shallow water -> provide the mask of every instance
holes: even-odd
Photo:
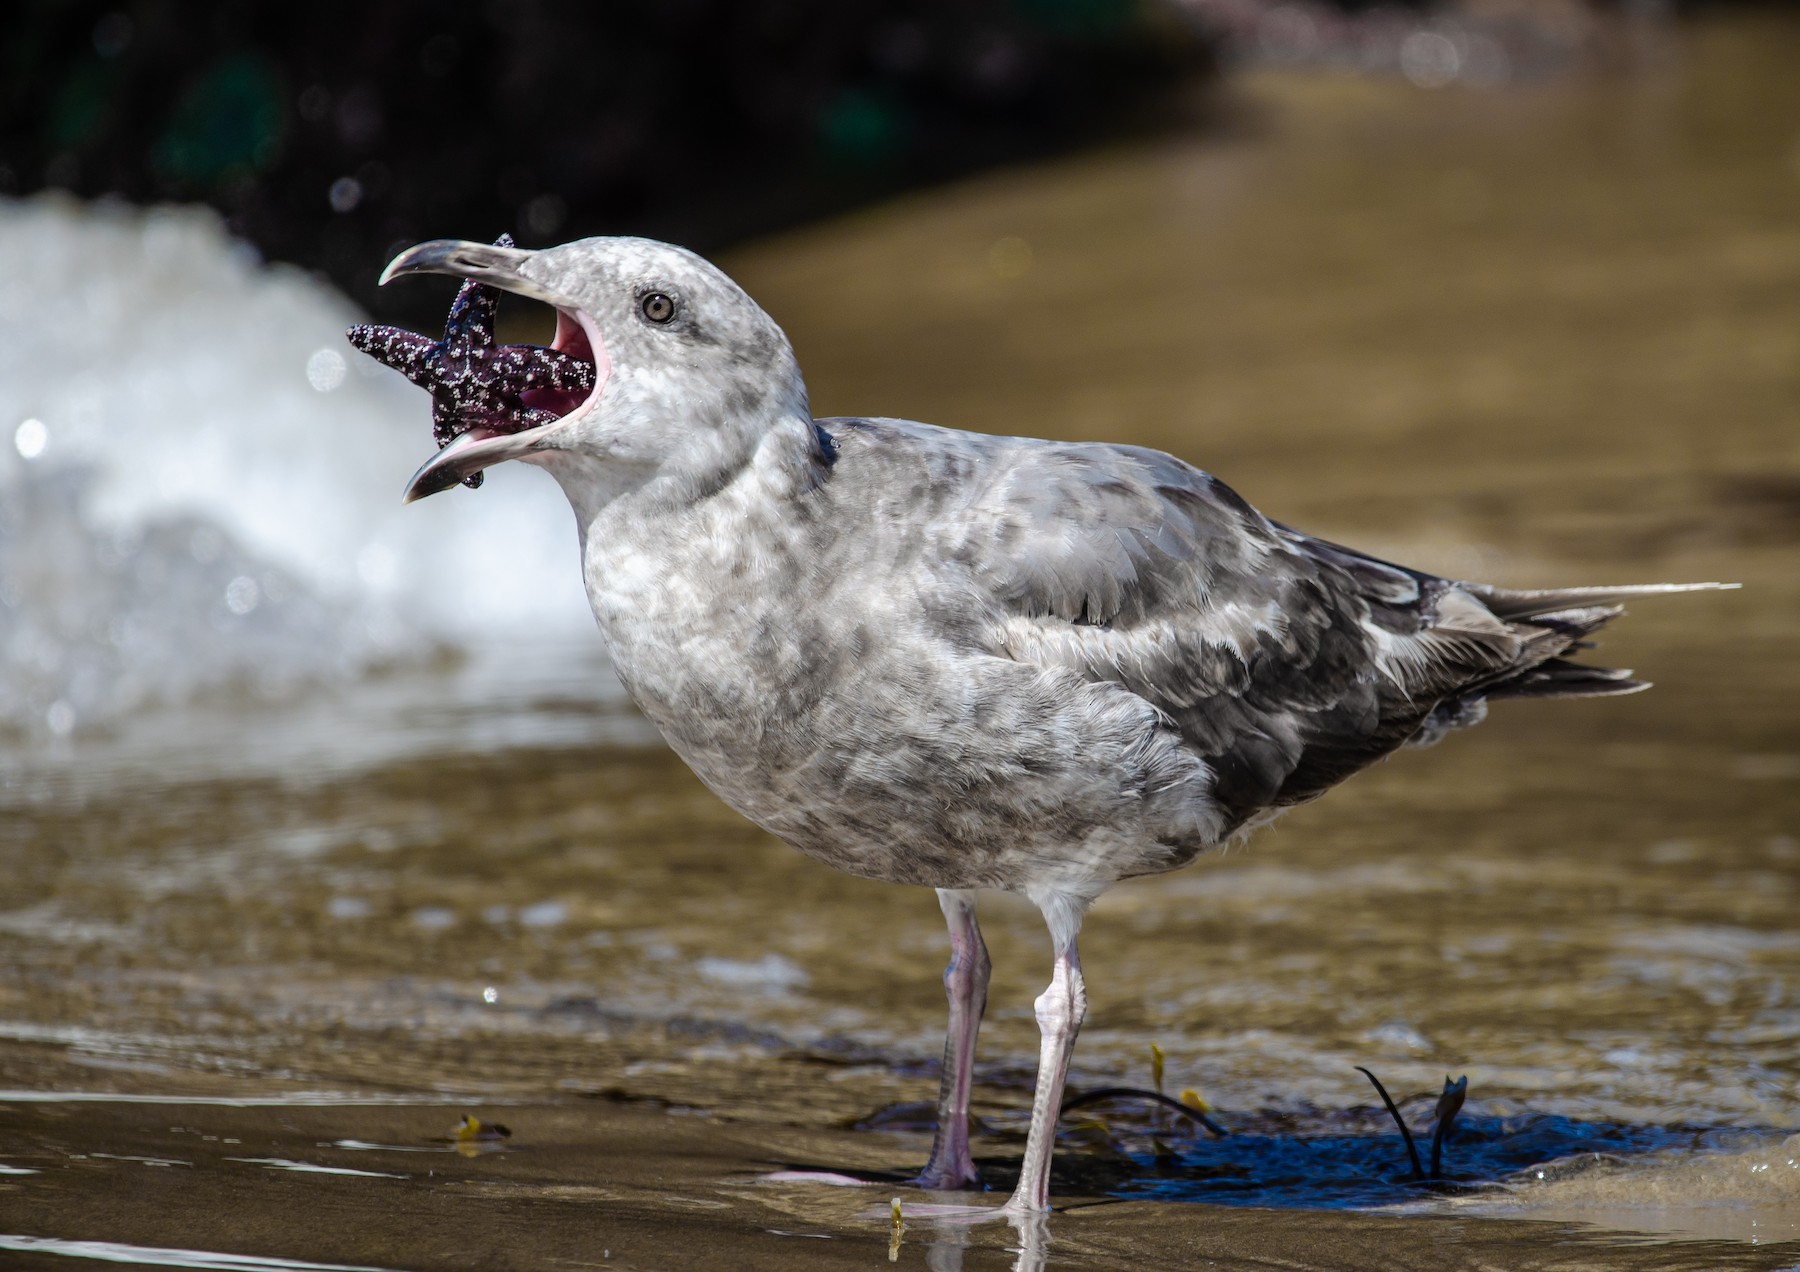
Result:
[[[1151,1043],[1167,1052],[1166,1090],[1197,1089],[1232,1135],[1219,1140],[1131,1101],[1096,1106],[1066,1122],[1048,1235],[909,1219],[896,1261],[917,1268],[1242,1263],[1342,1267],[1793,1267],[1800,1248],[1800,750],[1793,634],[1800,612],[1800,90],[1800,25],[1775,16],[1700,25],[1638,69],[1496,94],[1436,95],[1374,82],[1253,76],[1234,89],[1233,127],[992,177],[759,247],[727,263],[794,335],[821,413],[877,410],[977,428],[1159,444],[1220,473],[1274,517],[1428,568],[1517,584],[1727,578],[1746,590],[1637,603],[1602,652],[1658,683],[1633,699],[1501,706],[1482,728],[1382,766],[1225,855],[1108,893],[1083,932],[1093,1010],[1076,1055],[1075,1088],[1149,1084]],[[930,894],[842,878],[767,839],[715,802],[608,691],[590,653],[406,668],[281,711],[214,701],[3,757],[0,1026],[0,1250],[43,1267],[148,1248],[378,1267],[881,1265],[891,1252],[887,1202],[927,1151],[941,1026],[942,927]],[[1035,913],[1000,899],[983,910],[996,968],[978,1070],[976,1158],[1000,1190],[1021,1152],[1047,944]],[[1468,1074],[1471,1094],[1434,1189],[1409,1182],[1404,1147],[1356,1065],[1378,1074],[1424,1139],[1443,1077]],[[443,1138],[464,1112],[512,1129],[467,1157]],[[832,1172],[873,1186],[760,1178],[774,1171]],[[579,691],[546,671],[579,666]]]

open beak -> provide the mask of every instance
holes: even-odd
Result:
[[[402,501],[408,503],[452,487],[474,473],[509,459],[523,458],[546,448],[547,436],[592,407],[606,383],[611,365],[597,323],[571,300],[529,277],[523,268],[536,254],[522,249],[457,240],[436,240],[410,248],[391,261],[380,278],[381,285],[407,274],[438,273],[469,279],[551,305],[558,315],[554,349],[595,364],[595,386],[581,402],[533,401],[532,405],[557,411],[559,419],[536,427],[507,432],[478,427],[461,434],[418,469],[407,484]]]

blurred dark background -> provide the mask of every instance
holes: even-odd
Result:
[[[1634,28],[1672,15],[1673,0],[903,0],[672,0],[559,4],[542,1],[263,4],[212,0],[12,1],[0,43],[0,196],[57,187],[85,197],[209,203],[266,255],[318,271],[384,317],[430,319],[423,293],[375,295],[378,269],[399,247],[437,236],[489,237],[508,229],[526,246],[600,233],[646,233],[709,251],[916,187],[1209,111],[1217,73],[1244,62],[1303,64],[1488,90],[1619,54]]]
[[[657,3],[316,3],[284,5],[152,0],[109,5],[14,0],[0,70],[0,194],[52,187],[137,201],[206,201],[267,255],[321,271],[367,306],[379,266],[399,247],[438,235],[489,237],[506,228],[528,245],[602,233],[649,233],[707,250],[915,186],[1143,124],[1167,106],[1170,87],[1208,74],[1213,44],[1170,6],[1126,0],[661,0]]]

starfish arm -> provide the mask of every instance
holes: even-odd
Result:
[[[482,361],[495,344],[494,327],[498,305],[498,292],[471,279],[463,284],[452,304],[444,335],[446,361],[455,364],[474,364]]]
[[[440,344],[428,337],[393,326],[374,324],[357,324],[346,331],[348,341],[352,346],[402,374],[412,382],[429,390],[433,388],[437,377],[436,360]]]

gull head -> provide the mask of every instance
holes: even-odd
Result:
[[[523,402],[557,418],[530,428],[479,427],[462,434],[419,469],[406,488],[408,502],[437,492],[503,460],[520,459],[548,468],[574,498],[577,488],[600,487],[614,493],[663,477],[700,476],[747,453],[777,420],[809,417],[805,390],[791,347],[779,326],[716,266],[684,248],[636,237],[596,237],[537,251],[456,240],[430,241],[403,252],[383,271],[382,282],[413,273],[440,273],[473,280],[551,305],[558,316],[553,348],[594,365],[595,387],[585,394],[549,389],[526,391]]]

